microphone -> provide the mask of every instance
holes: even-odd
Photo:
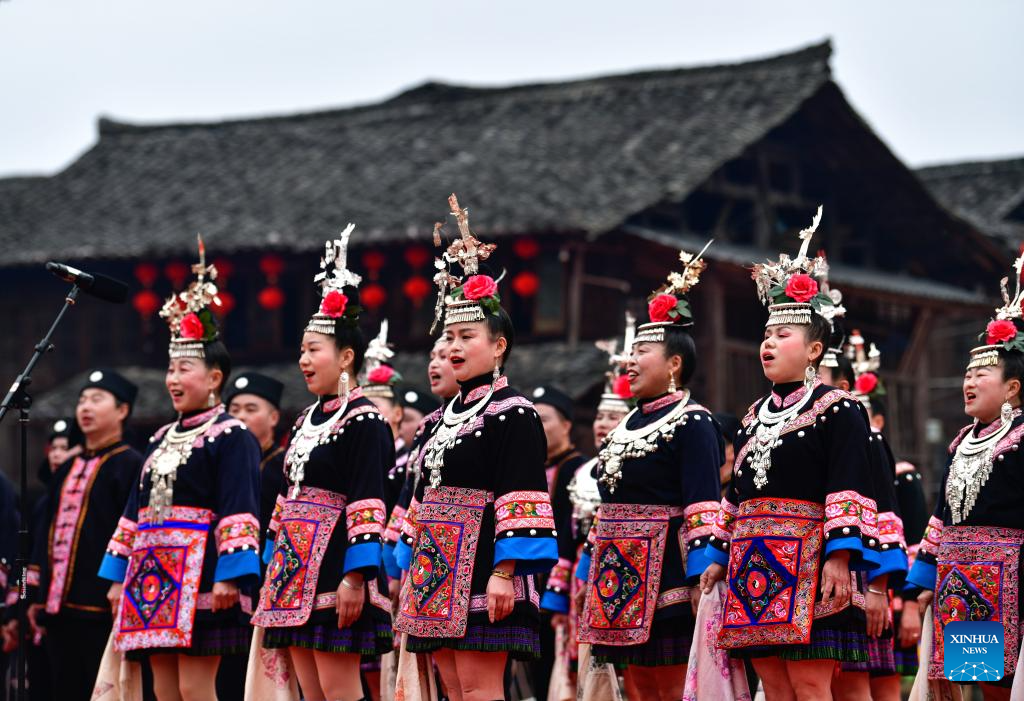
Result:
[[[68,282],[74,283],[84,292],[109,302],[116,303],[124,303],[127,298],[128,287],[125,283],[110,277],[100,274],[91,274],[70,266],[50,261],[45,266],[47,270],[56,276]]]

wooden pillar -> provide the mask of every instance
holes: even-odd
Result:
[[[585,248],[581,245],[571,244],[567,248],[570,254],[570,276],[568,288],[568,320],[567,339],[569,348],[574,349],[579,345],[581,322]]]
[[[727,393],[726,383],[728,374],[727,361],[725,350],[725,312],[724,289],[721,278],[722,271],[717,274],[710,274],[702,283],[702,292],[706,302],[707,320],[697,320],[701,323],[707,323],[709,331],[708,337],[709,343],[707,360],[701,363],[703,372],[707,373],[708,402],[713,411],[729,411],[729,407],[725,406]]]

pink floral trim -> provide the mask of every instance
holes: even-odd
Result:
[[[642,414],[649,414],[657,411],[663,408],[679,402],[683,396],[683,391],[676,391],[649,402],[645,402],[640,405]]]
[[[473,389],[466,395],[462,401],[463,404],[467,404],[477,400],[486,395],[490,388],[490,384],[487,384]],[[494,390],[496,391],[507,388],[509,383],[507,376],[502,375],[494,384]]]
[[[185,429],[193,428],[202,424],[225,411],[223,403],[194,416],[181,419],[180,423]]]
[[[218,552],[223,553],[236,549],[247,548],[257,549],[259,542],[259,521],[254,515],[246,513],[240,513],[221,518],[215,530],[215,536]]]
[[[46,601],[46,612],[52,614],[58,613],[65,593],[69,574],[73,568],[78,535],[85,514],[88,497],[100,466],[112,455],[123,452],[126,448],[112,450],[105,455],[87,460],[80,457],[75,458],[70,471],[62,484],[50,539],[50,579]]]
[[[196,610],[212,610],[214,599],[212,592],[198,594],[196,605]],[[253,601],[251,596],[247,594],[239,594],[239,604],[243,613],[250,615],[253,613]]]
[[[326,413],[335,411],[341,407],[342,403],[342,397],[337,397],[323,403],[322,410]],[[356,387],[349,391],[347,399],[350,403],[364,396],[364,391],[362,387]]]
[[[734,524],[739,512],[738,507],[727,500],[723,498],[719,506],[715,522],[712,528],[712,535],[727,544],[731,540]]]
[[[119,520],[118,524],[112,537],[107,546],[108,552],[127,558],[130,557],[138,529],[137,523],[122,516]]]
[[[879,541],[883,544],[895,544],[902,547],[906,545],[905,540],[903,523],[901,518],[892,511],[879,513],[877,521],[878,527]]]
[[[691,601],[691,589],[686,587],[680,587],[667,590],[659,594],[656,605],[656,609],[660,610],[670,606]]]
[[[349,504],[346,508],[346,520],[347,534],[350,540],[360,536],[375,535],[379,537],[383,535],[386,515],[384,503],[381,499],[363,499]]]
[[[549,494],[545,491],[517,491],[504,494],[495,501],[495,531],[496,537],[499,532],[512,531],[518,529],[540,529],[551,530],[555,528],[552,508]]]
[[[417,512],[419,505],[419,501],[414,497],[406,514],[401,524],[401,533],[404,538],[415,540],[417,533]]]
[[[705,501],[691,504],[685,508],[683,513],[687,540],[706,537],[713,533],[720,506],[720,503],[712,501]]]
[[[26,574],[26,585],[32,587],[39,587],[41,582],[39,566],[29,565]]]
[[[15,606],[19,600],[19,594],[17,590],[12,588],[6,592],[5,603],[6,606],[11,607]]]
[[[204,442],[211,442],[218,437],[235,429],[243,430],[247,430],[245,424],[239,420],[230,417],[230,419],[212,424],[206,432],[197,437],[193,442],[193,448],[201,448]]]
[[[485,417],[492,416],[496,416],[516,408],[521,409],[524,413],[527,409],[535,412],[535,408],[532,402],[524,397],[518,396],[514,396],[504,400],[490,403],[481,414],[476,417],[474,421],[467,424],[459,431],[459,436],[463,436],[474,433],[484,427]]]
[[[515,603],[521,603],[528,600],[535,607],[539,607],[540,597],[539,592],[536,590],[533,577],[519,576],[514,576],[513,581],[514,599]],[[470,612],[482,612],[487,610],[487,594],[478,594],[472,596],[470,600]]]
[[[1024,423],[1011,430],[1002,440],[1000,440],[993,450],[993,458],[996,458],[1017,448],[1021,441],[1022,436],[1024,436]]]
[[[962,428],[950,444],[948,448],[949,454],[953,454],[962,440],[967,434],[967,433],[973,429],[974,425],[973,423]]]
[[[931,516],[926,527],[923,537],[918,549],[918,553],[928,554],[934,556],[938,553],[939,547],[943,537],[944,526],[942,520],[935,516]]]
[[[808,390],[805,386],[801,386],[787,396],[783,399],[775,390],[771,392],[770,398],[774,403],[782,408],[786,408],[795,404],[807,396]],[[821,384],[820,380],[816,380],[811,391]]]
[[[384,541],[388,543],[397,543],[401,533],[402,523],[405,519],[406,511],[401,505],[396,504],[390,516],[386,527],[384,531]]]
[[[825,523],[824,528],[826,533],[838,528],[850,527],[859,529],[863,537],[878,539],[879,535],[877,523],[877,507],[875,501],[864,496],[853,490],[846,490],[827,494],[825,504]]]
[[[278,495],[276,499],[275,504],[269,524],[268,529],[272,532],[276,534],[280,525],[280,518],[283,511],[286,500],[285,495]]]
[[[569,591],[570,585],[570,571],[572,567],[572,562],[566,558],[559,558],[558,562],[551,570],[548,580],[547,586],[557,592],[561,593]]]

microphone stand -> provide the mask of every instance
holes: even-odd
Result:
[[[28,524],[29,507],[27,489],[28,476],[27,463],[27,451],[29,416],[32,399],[28,393],[32,373],[42,356],[54,348],[51,339],[68,309],[75,304],[80,288],[75,283],[66,296],[63,306],[45,335],[34,347],[33,355],[0,404],[0,424],[12,407],[19,411],[20,445],[20,522],[18,534],[18,548],[15,563],[15,570],[19,596],[18,622],[20,639],[17,651],[16,671],[17,681],[17,701],[27,701],[27,647],[31,642],[27,617],[28,564],[30,551]]]

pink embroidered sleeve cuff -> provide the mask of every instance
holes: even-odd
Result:
[[[230,554],[238,550],[248,549],[257,550],[259,541],[259,521],[253,514],[242,513],[228,516],[221,518],[216,527],[215,534],[218,552]]]
[[[346,508],[346,523],[348,540],[350,544],[375,542],[379,543],[383,537],[386,515],[384,503],[381,499],[364,499],[348,504]]]
[[[133,547],[138,528],[136,523],[124,517],[121,517],[113,535],[107,546],[107,551],[111,554],[126,558],[130,557]]]
[[[554,535],[555,526],[549,494],[545,491],[518,491],[504,494],[495,501],[495,541],[512,536],[537,536],[550,537]]]

